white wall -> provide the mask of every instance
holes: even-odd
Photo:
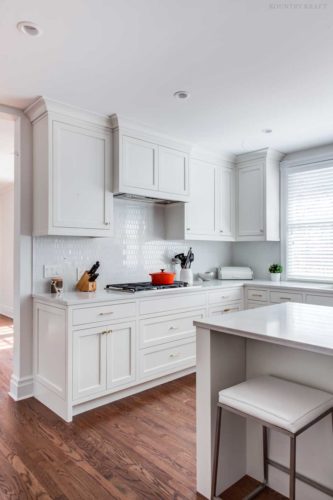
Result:
[[[48,291],[49,279],[43,278],[43,265],[48,264],[62,264],[65,289],[69,290],[74,287],[76,280],[76,268],[87,269],[97,260],[101,261],[100,276],[97,282],[100,290],[107,284],[132,281],[150,281],[149,272],[158,271],[162,268],[170,268],[170,260],[176,253],[186,252],[191,245],[195,256],[195,260],[192,266],[194,273],[206,271],[221,264],[227,265],[231,264],[231,243],[195,241],[191,242],[164,240],[164,208],[141,202],[130,202],[123,200],[115,200],[114,215],[114,238],[35,237],[33,241],[33,249],[34,261],[33,272],[34,292]]]
[[[14,249],[14,186],[10,185],[0,191],[0,313],[13,318],[14,280],[14,259],[13,255]]]
[[[255,279],[270,279],[270,275],[268,271],[270,264],[275,263],[281,263],[280,248],[280,242],[234,242],[232,248],[232,265],[239,266],[250,266],[253,270]]]

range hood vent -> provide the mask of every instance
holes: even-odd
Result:
[[[125,193],[115,193],[113,198],[122,199],[135,201],[139,201],[152,204],[164,205],[168,205],[177,203],[181,203],[178,201],[166,200],[164,199],[156,198],[140,195]]]

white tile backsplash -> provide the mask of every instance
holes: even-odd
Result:
[[[108,283],[149,280],[149,272],[155,272],[162,268],[170,268],[170,260],[176,253],[186,252],[191,245],[195,256],[195,260],[192,266],[194,273],[206,271],[221,264],[230,266],[231,260],[231,243],[195,241],[190,242],[180,241],[170,241],[164,239],[164,207],[138,202],[130,202],[123,200],[114,200],[114,236],[110,238],[44,237],[35,237],[33,242],[34,248],[33,280],[35,292],[43,292],[48,290],[49,279],[44,279],[43,274],[44,265],[62,265],[65,290],[72,290],[76,282],[76,268],[87,269],[98,259],[101,264],[97,287],[101,289]]]

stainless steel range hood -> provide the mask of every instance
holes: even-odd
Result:
[[[180,201],[164,200],[166,199],[155,198],[142,195],[131,194],[127,193],[114,193],[114,198],[118,199],[122,199],[132,201],[137,201],[144,202],[152,204],[164,205],[168,205],[177,203],[181,203]]]

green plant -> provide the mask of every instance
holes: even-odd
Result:
[[[283,272],[283,268],[281,264],[272,264],[271,266],[270,264],[269,271],[270,273],[274,273],[274,274],[278,273],[282,273]]]

